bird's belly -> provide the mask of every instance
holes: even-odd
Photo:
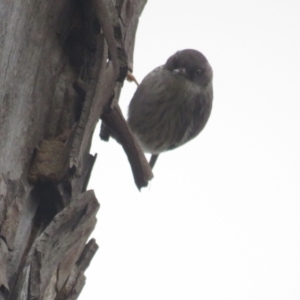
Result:
[[[135,110],[131,112],[129,123],[131,127],[138,139],[140,144],[145,152],[153,154],[157,154],[177,147],[187,142],[200,133],[207,121],[203,117],[211,108],[211,103],[206,103],[203,99],[207,98],[204,94],[206,91],[194,83],[164,70],[156,69],[159,74],[164,77],[158,80],[157,76],[151,75],[146,78],[146,83],[144,87],[148,89],[142,93],[148,96],[141,101],[135,101]],[[143,82],[139,88],[143,89]],[[204,121],[204,125],[200,123]],[[139,100],[139,95],[136,95]]]

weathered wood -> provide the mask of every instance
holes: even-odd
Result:
[[[132,70],[132,62],[135,31],[146,0],[80,0],[28,1],[18,0],[0,1],[0,222],[0,299],[76,299],[84,286],[85,280],[84,272],[98,248],[94,240],[87,241],[96,223],[96,215],[99,205],[93,192],[85,191],[96,157],[89,154],[92,135],[99,118],[108,106],[114,111],[127,70]],[[143,153],[131,158],[131,164],[142,165]],[[119,126],[127,125],[120,111],[122,121]],[[111,103],[111,96],[115,94],[115,102]],[[151,176],[144,177],[145,185]],[[143,173],[149,167],[145,164]],[[140,151],[137,143],[135,150]]]
[[[123,82],[129,71],[133,70],[133,63],[132,63],[135,32],[136,32],[138,21],[138,17],[143,9],[146,1],[126,1],[122,0],[116,1],[116,9],[112,6],[111,2],[107,0],[98,5],[98,15],[102,16],[102,22],[108,22],[111,26],[105,25],[103,30],[107,40],[109,40],[108,46],[112,61],[108,66],[112,66],[108,75],[114,77],[119,81]],[[114,88],[110,87],[109,93],[105,95],[105,100],[110,97],[111,101],[101,101],[101,117],[105,124],[101,128],[100,137],[107,142],[110,133],[114,132],[114,137],[121,143],[130,163],[135,182],[139,190],[143,187],[146,187],[153,176],[151,169],[140,146],[131,132],[128,127],[120,109],[117,103],[121,92],[122,84],[117,84]],[[105,81],[100,77],[98,87],[96,91],[96,97],[103,97],[103,93],[99,95],[103,89],[102,83]],[[112,16],[111,23],[107,20],[107,16]],[[116,75],[116,69],[119,69],[118,78]],[[111,27],[115,30],[113,31],[106,29]],[[128,63],[128,57],[130,58]]]

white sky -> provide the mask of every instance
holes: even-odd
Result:
[[[91,153],[99,153],[90,183],[90,188],[94,189],[101,206],[98,216],[97,227],[93,234],[100,247],[87,272],[87,283],[79,300],[99,299],[112,300],[143,300],[254,299],[300,299],[300,99],[300,2],[289,0],[274,1],[193,0],[149,0],[141,17],[136,39],[134,74],[139,81],[154,68],[164,63],[168,57],[178,50],[193,48],[203,52],[210,62],[214,70],[214,103],[212,115],[204,131],[194,140],[180,148],[160,156],[154,169],[155,176],[150,186],[139,193],[135,187],[127,159],[121,147],[113,141],[106,143],[99,140],[97,129]],[[133,83],[126,83],[120,101],[126,116],[128,104],[136,88]]]

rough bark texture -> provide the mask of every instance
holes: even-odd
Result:
[[[129,158],[137,187],[146,186],[153,175],[139,147],[127,126],[117,104],[120,91],[128,70],[132,70],[134,39],[139,17],[147,0],[62,0],[46,1],[0,0],[0,299],[77,299],[85,283],[84,273],[98,247],[94,239],[86,242],[96,223],[96,215],[99,205],[93,191],[85,191],[96,157],[89,154],[91,139],[96,124],[101,116],[117,132]]]

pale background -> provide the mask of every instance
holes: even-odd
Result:
[[[87,283],[80,299],[128,300],[237,299],[276,299],[300,300],[300,142],[300,1],[285,0],[277,1],[258,0],[254,1],[194,0],[177,1],[173,0],[149,0],[141,17],[136,39],[134,73],[139,82],[151,70],[165,62],[170,55],[181,49],[194,48],[204,53],[214,69],[214,103],[212,115],[206,127],[199,137],[183,147],[160,156],[154,170],[155,177],[149,186],[140,193],[135,187],[127,159],[121,147],[113,141],[107,143],[99,141],[97,129],[91,153],[99,154],[92,176],[89,188],[94,189],[101,204],[96,230],[92,233],[101,247],[87,272]],[[130,99],[137,87],[132,83],[126,83],[120,100],[125,116]]]

